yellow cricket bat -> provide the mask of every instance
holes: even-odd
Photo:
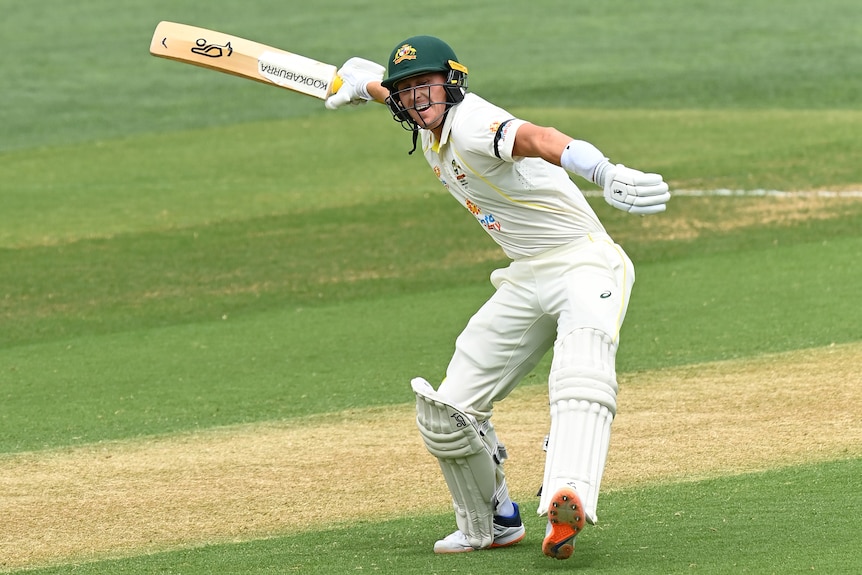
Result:
[[[162,20],[155,29],[150,46],[150,53],[155,56],[170,59],[211,69],[302,93],[324,100],[342,85],[335,66],[252,41],[212,30]]]

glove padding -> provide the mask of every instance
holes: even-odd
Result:
[[[370,81],[382,81],[386,69],[374,62],[360,58],[350,58],[337,72],[343,83],[337,92],[326,99],[325,108],[334,110],[346,105],[359,105],[373,99],[368,93],[367,86]]]
[[[653,173],[646,173],[626,167],[620,163],[608,168],[604,176],[604,182],[603,189],[606,202],[616,208],[634,214],[652,214],[665,211],[667,203],[671,197],[667,183],[663,179],[661,175]]]

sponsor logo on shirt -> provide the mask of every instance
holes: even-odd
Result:
[[[494,218],[493,214],[483,214],[481,208],[471,200],[467,199],[465,203],[467,208],[476,218],[479,223],[488,230],[497,231],[501,231],[501,224]]]
[[[511,126],[512,126],[512,122],[507,121],[503,127],[502,126],[502,131],[499,135],[499,141],[502,142],[506,140],[509,131]],[[501,127],[498,122],[497,129],[495,132]]]
[[[452,169],[455,175],[456,180],[460,184],[462,188],[467,188],[469,184],[466,178],[466,174],[463,170],[457,163],[453,158],[452,163]]]
[[[433,168],[433,170],[438,179],[444,187],[448,190],[449,186],[442,174],[440,167],[436,164]]]

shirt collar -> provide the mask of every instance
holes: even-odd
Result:
[[[440,142],[434,141],[432,145],[438,151],[440,147],[445,146],[448,141],[455,112],[460,104],[460,102],[450,107],[446,113],[446,117],[444,121],[443,129],[441,133]],[[432,135],[432,141],[433,139],[433,133]]]

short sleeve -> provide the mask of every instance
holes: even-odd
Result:
[[[499,123],[494,132],[492,150],[496,157],[507,162],[512,162],[521,159],[513,156],[513,151],[516,133],[520,126],[526,123],[523,119],[509,118]]]

